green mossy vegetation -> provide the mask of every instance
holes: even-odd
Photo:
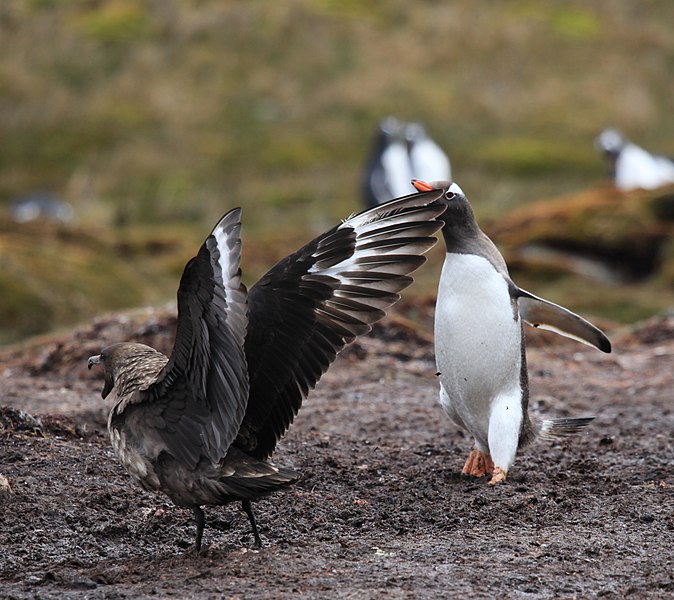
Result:
[[[128,0],[5,0],[0,7],[0,209],[32,191],[50,191],[71,202],[78,217],[69,238],[32,239],[19,226],[3,226],[1,248],[0,342],[88,318],[97,311],[173,299],[180,270],[208,229],[228,208],[244,207],[244,273],[260,274],[274,261],[360,207],[360,178],[378,120],[389,114],[422,122],[451,157],[454,175],[474,203],[480,220],[498,220],[520,206],[587,188],[606,176],[605,166],[592,147],[593,138],[604,126],[618,126],[638,143],[659,153],[674,153],[674,118],[671,112],[674,2],[653,0],[646,9],[632,0],[590,5],[582,0],[475,4],[467,0],[441,2],[297,0],[266,2],[203,0],[144,2]],[[423,271],[418,294],[434,293],[434,280]],[[162,238],[172,236],[161,251],[137,240]],[[99,245],[77,244],[77,235],[102,237]],[[140,248],[120,257],[119,247]]]

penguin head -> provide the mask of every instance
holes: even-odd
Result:
[[[443,190],[443,200],[447,207],[445,212],[439,217],[444,223],[442,231],[448,251],[461,247],[464,240],[479,236],[481,233],[471,206],[461,187],[456,182],[441,181],[425,182],[415,179],[411,183],[418,191],[423,192],[435,190]]]
[[[604,129],[596,138],[594,144],[597,150],[607,156],[617,156],[622,150],[626,144],[626,140],[622,134],[616,129]]]
[[[456,182],[440,181],[425,182],[418,179],[412,179],[412,184],[417,191],[422,192],[426,192],[436,190],[444,190],[443,200],[448,204],[448,209],[452,209],[452,204],[459,204],[468,202],[464,192]]]
[[[403,140],[403,125],[398,119],[393,116],[388,116],[379,122],[372,150],[371,160],[378,162],[381,155],[390,145],[399,140]]]
[[[401,134],[403,127],[402,123],[394,116],[388,116],[381,120],[379,124],[379,128],[380,132],[390,138],[399,137]]]
[[[424,127],[421,123],[417,122],[409,122],[404,125],[404,133],[407,143],[411,145],[428,137]]]

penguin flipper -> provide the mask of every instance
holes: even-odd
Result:
[[[607,353],[611,353],[611,343],[605,334],[599,329],[578,315],[556,304],[535,296],[524,290],[520,289],[518,295],[519,312],[522,319],[531,326],[555,332],[561,335],[589,345]]]

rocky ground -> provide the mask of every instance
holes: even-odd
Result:
[[[347,350],[320,382],[277,451],[275,462],[301,470],[305,476],[293,489],[257,502],[254,506],[265,546],[255,551],[247,519],[237,505],[206,509],[205,554],[197,557],[190,550],[195,532],[191,511],[172,506],[167,498],[135,488],[113,455],[105,432],[106,404],[100,397],[101,382],[86,370],[86,358],[110,341],[133,338],[169,351],[173,324],[170,315],[150,311],[105,318],[72,333],[0,353],[0,469],[12,491],[0,480],[0,595],[4,598],[283,598],[503,598],[672,597],[674,593],[674,479],[674,414],[672,398],[674,354],[674,316],[653,319],[627,331],[613,331],[614,352],[609,355],[535,331],[530,336],[529,356],[533,411],[551,417],[597,415],[587,434],[560,441],[541,441],[521,452],[506,484],[494,488],[459,473],[472,442],[448,420],[436,402],[437,385],[429,337],[391,320]]]

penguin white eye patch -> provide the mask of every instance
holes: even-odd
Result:
[[[465,196],[465,195],[459,185],[454,181],[449,187],[445,193],[445,197],[449,200],[455,197],[457,194]]]

